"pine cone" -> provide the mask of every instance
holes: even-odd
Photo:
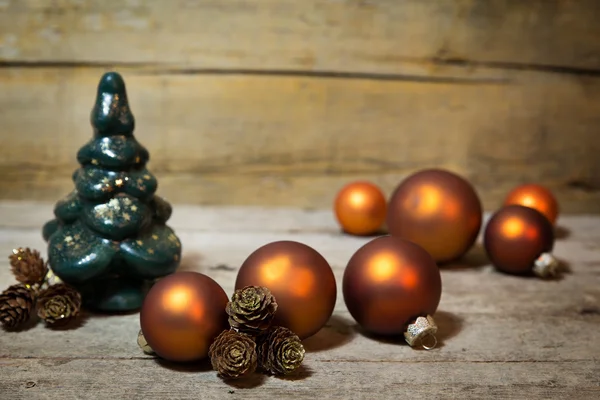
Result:
[[[213,342],[209,349],[209,355],[213,369],[223,378],[237,378],[244,375],[253,373],[257,367],[257,361],[256,344],[251,336],[231,330],[227,330],[222,332]]]
[[[81,308],[81,294],[73,288],[63,283],[59,283],[51,286],[41,292],[37,301],[38,316],[46,322],[52,324],[59,322],[66,322],[78,316]]]
[[[279,327],[273,327],[259,338],[257,345],[259,362],[259,366],[266,371],[274,375],[285,375],[291,373],[299,367],[304,358],[305,350],[300,339],[297,335],[287,328],[278,326]]]
[[[21,324],[22,324],[29,320],[35,301],[35,295],[33,290],[22,284],[9,286],[0,296],[0,322],[7,328],[14,328]]]
[[[41,283],[44,279],[48,271],[48,268],[46,263],[37,250],[32,250],[28,248],[18,248],[13,250],[9,258],[12,271],[18,281],[25,284],[33,285]]]
[[[257,286],[249,286],[235,291],[230,302],[226,305],[226,311],[229,316],[229,323],[231,327],[241,332],[252,335],[256,335],[268,329],[272,321],[277,309],[277,304],[269,289]]]

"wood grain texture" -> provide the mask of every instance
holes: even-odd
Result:
[[[562,233],[555,246],[555,255],[568,263],[571,272],[558,282],[519,278],[498,273],[489,266],[478,245],[461,261],[442,269],[443,295],[435,317],[439,327],[439,347],[429,352],[411,348],[399,341],[382,341],[365,336],[356,325],[343,303],[341,284],[344,267],[351,255],[369,239],[341,235],[329,210],[308,210],[236,207],[232,208],[182,206],[175,204],[173,218],[169,221],[183,242],[182,270],[198,271],[213,277],[230,295],[233,291],[238,266],[256,248],[271,241],[285,239],[301,241],[317,249],[331,263],[338,285],[338,297],[333,317],[317,335],[304,341],[307,353],[303,368],[287,380],[257,376],[233,384],[221,381],[205,362],[191,366],[175,365],[158,361],[142,353],[135,344],[140,321],[137,314],[114,316],[87,315],[79,326],[64,330],[49,329],[40,324],[19,332],[0,331],[0,397],[14,399],[109,399],[220,398],[268,399],[291,398],[372,399],[375,392],[381,399],[416,398],[455,398],[560,399],[576,396],[581,399],[595,399],[600,392],[600,347],[592,345],[600,341],[600,228],[600,216],[562,217],[557,221]],[[12,203],[0,203],[0,254],[8,254],[12,248],[26,245],[46,251],[39,230],[44,221],[51,216],[52,203]],[[0,265],[0,288],[14,282],[5,259]]]
[[[370,362],[313,362],[297,376],[287,380],[257,376],[249,382],[238,384],[227,384],[216,378],[212,372],[206,372],[207,367],[190,370],[162,367],[152,360],[110,360],[96,359],[87,360],[55,359],[50,360],[12,359],[0,361],[4,374],[0,375],[0,391],[15,400],[44,399],[163,399],[167,398],[188,399],[315,399],[372,399],[375,393],[378,399],[394,400],[405,396],[416,399],[475,399],[488,398],[517,399],[561,399],[573,397],[586,400],[597,399],[599,393],[597,376],[600,372],[599,363],[591,361],[547,363],[532,362],[512,363],[387,363],[383,365]],[[316,379],[324,370],[328,378]]]
[[[425,2],[418,0],[232,0],[224,1],[212,0],[88,1],[74,0],[50,2],[35,0],[4,0],[0,5],[0,43],[0,57],[7,62],[90,63],[136,63],[186,66],[192,68],[342,71],[374,73],[405,73],[406,62],[480,62],[506,66],[555,67],[582,69],[600,69],[600,43],[596,40],[600,32],[600,6],[596,0],[531,0],[526,2],[515,0],[445,0]]]
[[[159,193],[174,202],[198,204],[329,207],[337,190],[351,179],[371,179],[389,194],[402,178],[420,168],[445,167],[461,174],[474,183],[488,209],[493,209],[515,184],[532,180],[554,189],[564,212],[600,212],[600,159],[596,128],[600,123],[600,78],[486,69],[473,73],[483,82],[437,82],[273,76],[181,74],[155,74],[136,69],[123,70],[137,124],[136,135],[152,152],[149,167],[159,179]],[[3,90],[0,99],[0,174],[3,188],[0,199],[58,200],[72,189],[71,174],[76,167],[75,153],[91,136],[89,114],[102,68],[0,69]]]
[[[600,143],[595,136],[600,117],[600,3],[595,0],[570,1],[566,0],[447,0],[428,2],[417,0],[266,0],[80,1],[1,0],[0,9],[0,199],[55,201],[70,191],[76,151],[90,136],[89,115],[98,78],[112,68],[124,74],[137,124],[136,135],[151,151],[150,169],[159,177],[159,193],[175,202],[192,204],[329,207],[337,190],[350,180],[367,179],[381,185],[387,195],[407,174],[426,167],[446,167],[464,175],[476,185],[487,209],[495,209],[510,188],[527,180],[543,184],[554,190],[565,213],[600,212]]]

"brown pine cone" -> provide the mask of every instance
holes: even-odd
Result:
[[[286,375],[292,372],[298,368],[304,359],[305,350],[299,337],[288,328],[277,326],[270,329],[264,334],[259,337],[257,345],[259,361],[259,366],[266,371],[274,375]]]
[[[22,284],[9,286],[0,296],[0,322],[7,328],[14,328],[28,321],[35,302],[35,294],[32,289]]]
[[[231,327],[241,332],[252,335],[256,335],[268,329],[272,321],[277,309],[277,304],[274,297],[266,287],[252,286],[248,286],[235,291],[230,302],[226,305],[226,311],[229,316],[229,323]]]
[[[18,281],[25,284],[33,285],[42,283],[48,271],[48,268],[46,263],[37,250],[32,250],[28,248],[18,248],[13,250],[9,258],[12,271]]]
[[[209,355],[213,369],[223,378],[237,378],[254,372],[257,367],[257,361],[256,344],[251,336],[231,330],[227,330],[222,332],[213,342],[209,349]]]
[[[81,308],[81,296],[79,292],[70,286],[63,283],[59,283],[51,286],[41,292],[37,300],[38,316],[47,323],[52,324],[59,322],[66,322],[78,316]]]

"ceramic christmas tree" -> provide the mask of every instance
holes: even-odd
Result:
[[[154,280],[174,272],[180,263],[181,245],[174,231],[165,224],[171,215],[172,208],[166,201],[155,195],[157,180],[146,168],[150,153],[133,136],[135,122],[129,106],[124,81],[118,73],[110,72],[102,77],[98,86],[96,101],[91,114],[91,122],[94,129],[93,138],[78,151],[77,158],[80,166],[72,176],[75,188],[67,197],[57,202],[54,210],[55,218],[44,225],[43,235],[48,244],[48,260],[54,274],[80,291],[88,308],[107,311],[125,311],[139,308],[147,291]]]

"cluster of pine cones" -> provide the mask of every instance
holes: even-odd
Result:
[[[0,294],[0,322],[6,329],[17,329],[28,322],[33,312],[37,309],[37,315],[48,324],[67,322],[78,316],[81,308],[81,295],[73,288],[63,283],[48,285],[49,269],[47,264],[38,251],[27,248],[19,248],[14,250],[9,257],[12,272],[19,283],[9,287]]]
[[[214,341],[209,350],[209,355],[213,369],[223,378],[238,378],[252,373],[258,369],[273,375],[286,375],[297,369],[304,359],[305,350],[298,336],[290,330],[284,327],[271,325],[277,309],[276,299],[266,287],[250,286],[235,291],[226,308],[231,329],[222,332]]]

